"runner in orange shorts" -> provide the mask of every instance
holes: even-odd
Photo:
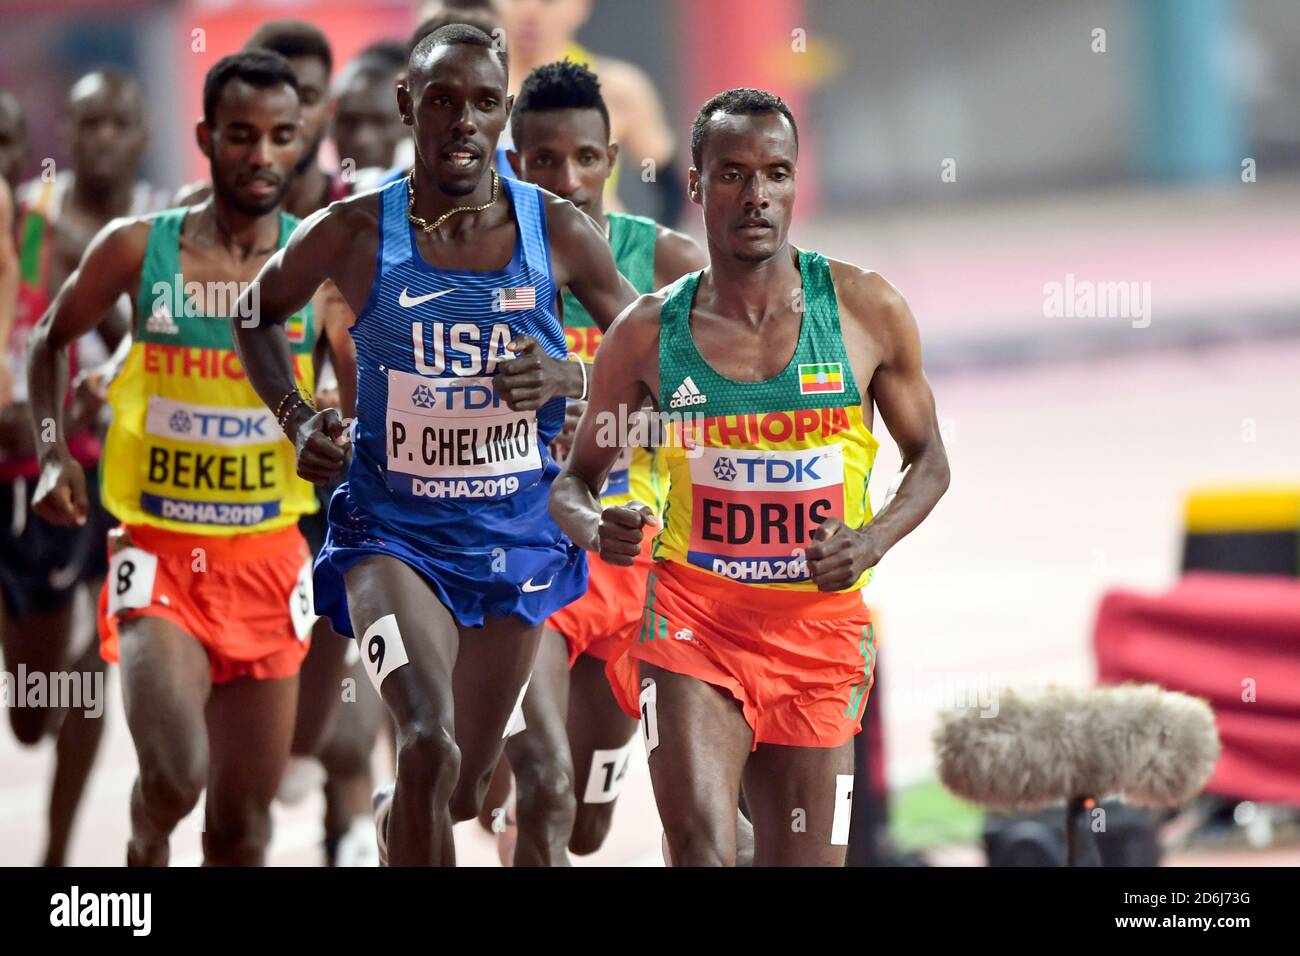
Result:
[[[523,705],[524,730],[510,737],[505,751],[516,781],[516,829],[503,835],[502,855],[520,865],[567,865],[567,850],[580,855],[596,852],[606,839],[635,739],[638,689],[635,667],[606,668],[610,659],[618,660],[639,629],[651,556],[648,539],[632,569],[591,559],[586,594],[549,617]],[[511,113],[514,148],[508,155],[517,176],[567,199],[599,223],[609,240],[619,270],[640,294],[659,288],[705,263],[704,253],[692,239],[643,217],[605,211],[604,189],[619,151],[611,141],[608,111],[596,76],[584,66],[568,61],[541,66],[525,79]],[[607,507],[641,501],[657,514],[662,508],[666,480],[662,460],[653,447],[629,448],[607,477],[601,499]],[[585,363],[592,363],[601,340],[601,329],[570,293],[563,293],[565,335],[570,352]],[[569,423],[575,422],[582,403],[570,403]]]
[[[171,832],[207,787],[204,862],[216,865],[261,865],[270,839],[270,805],[289,754],[301,666],[314,618],[309,555],[296,521],[317,506],[311,486],[296,475],[296,451],[249,384],[233,342],[230,287],[253,280],[262,264],[289,239],[297,220],[279,210],[302,144],[298,82],[289,61],[270,51],[248,51],[220,60],[207,75],[198,143],[210,162],[213,197],[195,206],[115,221],[100,232],[36,329],[31,340],[31,404],[38,434],[46,421],[61,422],[59,374],[68,345],[93,328],[122,294],[134,301],[133,342],[107,394],[114,413],[101,468],[104,504],[123,525],[110,533],[110,562],[101,602],[101,652],[120,662],[125,710],[140,763],[132,792],[129,865],[166,865]],[[34,509],[52,524],[83,524],[86,519],[85,477],[58,428],[43,449]],[[287,323],[297,388],[312,395],[314,352],[323,339],[310,304]]]
[[[756,841],[754,865],[844,865],[853,771],[852,736],[860,729],[878,647],[860,591],[884,553],[923,520],[946,489],[950,477],[929,386],[923,374],[916,323],[901,296],[880,275],[789,245],[787,234],[794,201],[798,138],[794,118],[778,96],[737,88],[705,102],[693,126],[689,198],[703,208],[711,265],[638,302],[607,332],[566,469],[552,487],[551,510],[572,539],[612,564],[631,564],[640,551],[649,508],[602,507],[595,494],[620,451],[605,440],[610,422],[651,395],[660,410],[670,487],[647,590],[644,622],[628,653],[641,677],[640,707],[654,792],[674,865],[734,865],[736,858],[736,807],[742,785]],[[891,505],[873,520],[866,491],[878,443],[870,431],[875,406],[897,442],[907,473]]]

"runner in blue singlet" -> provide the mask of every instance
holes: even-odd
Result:
[[[565,398],[584,398],[588,372],[579,362],[567,360],[555,296],[566,287],[603,329],[635,298],[599,228],[574,206],[532,185],[500,179],[492,168],[493,151],[506,119],[506,68],[490,37],[474,27],[452,24],[418,43],[398,95],[403,121],[413,128],[417,159],[410,179],[333,204],[304,222],[284,250],[269,261],[242,306],[256,310],[257,323],[233,322],[248,378],[296,446],[298,474],[320,482],[347,469],[347,479],[330,502],[328,539],[316,566],[316,606],[341,632],[357,636],[364,665],[397,724],[399,756],[396,790],[376,804],[382,858],[391,846],[393,864],[454,863],[451,823],[474,817],[527,684],[545,618],[586,589],[586,563],[547,513],[547,494],[557,470],[547,448],[563,422]],[[333,280],[357,317],[351,331],[357,350],[357,419],[350,436],[335,409],[315,413],[294,391],[282,321],[325,280]]]

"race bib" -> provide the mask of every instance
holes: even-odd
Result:
[[[854,779],[854,774],[836,774],[836,792],[832,823],[831,844],[836,846],[847,845],[849,837],[851,817],[852,798]]]
[[[688,562],[740,582],[791,582],[809,580],[804,552],[816,527],[829,518],[844,518],[844,471],[841,445],[835,444],[809,449],[791,450],[699,448],[697,457],[690,459],[692,515]]]
[[[115,616],[123,610],[148,607],[152,602],[154,584],[157,572],[158,560],[156,556],[137,548],[125,548],[111,556],[107,583],[108,591],[108,613]]]
[[[389,369],[386,433],[387,476],[389,487],[419,498],[502,498],[536,481],[541,469],[536,411],[512,411],[495,389],[492,376],[432,378]]]
[[[289,609],[294,631],[300,641],[306,641],[318,616],[314,613],[312,567],[311,562],[307,561],[300,572],[290,595]]]
[[[659,736],[657,718],[657,691],[655,682],[651,679],[647,679],[640,693],[639,704],[643,737],[648,757],[659,746]]]
[[[503,740],[522,732],[527,729],[523,705],[531,678],[531,673],[520,691],[503,733]]]
[[[594,750],[586,788],[582,802],[590,804],[608,803],[614,801],[621,793],[629,766],[632,749],[635,743],[635,736],[620,749]]]
[[[147,441],[139,465],[141,473],[140,509],[157,517],[178,522],[248,528],[279,516],[284,493],[285,471],[283,459],[288,447],[267,408],[205,405],[154,396],[149,398],[145,418],[145,434],[154,440]]]
[[[375,690],[382,695],[382,684],[394,671],[410,663],[394,614],[389,614],[373,622],[364,634],[360,643],[363,664]]]

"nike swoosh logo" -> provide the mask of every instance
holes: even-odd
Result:
[[[416,297],[410,296],[408,288],[404,287],[398,301],[399,305],[404,308],[411,308],[457,290],[453,289],[449,289]]]
[[[521,592],[530,593],[544,590],[549,588],[553,582],[553,579],[548,581],[546,584],[534,587],[532,577],[521,585]]]

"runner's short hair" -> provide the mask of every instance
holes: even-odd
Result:
[[[204,121],[211,127],[215,118],[215,109],[225,86],[233,80],[239,80],[257,88],[268,88],[282,84],[292,87],[296,95],[299,89],[297,77],[290,63],[282,55],[267,49],[248,49],[223,57],[207,73],[204,84],[203,101]]]
[[[703,147],[708,135],[712,118],[719,113],[730,115],[760,115],[779,112],[790,123],[794,136],[796,151],[798,147],[798,129],[794,116],[786,103],[778,96],[769,92],[751,88],[735,88],[716,94],[702,105],[692,125],[691,136],[691,152],[693,166],[700,168]]]
[[[331,47],[324,33],[314,25],[300,20],[284,19],[265,22],[244,45],[246,50],[258,48],[271,50],[288,59],[303,57],[314,57],[321,60],[328,74],[332,73],[333,60]]]
[[[570,109],[593,109],[598,111],[604,123],[607,141],[610,134],[610,118],[596,74],[586,67],[566,59],[538,67],[525,79],[515,99],[510,118],[511,136],[517,148],[521,145],[521,130],[524,117],[531,112]]]

